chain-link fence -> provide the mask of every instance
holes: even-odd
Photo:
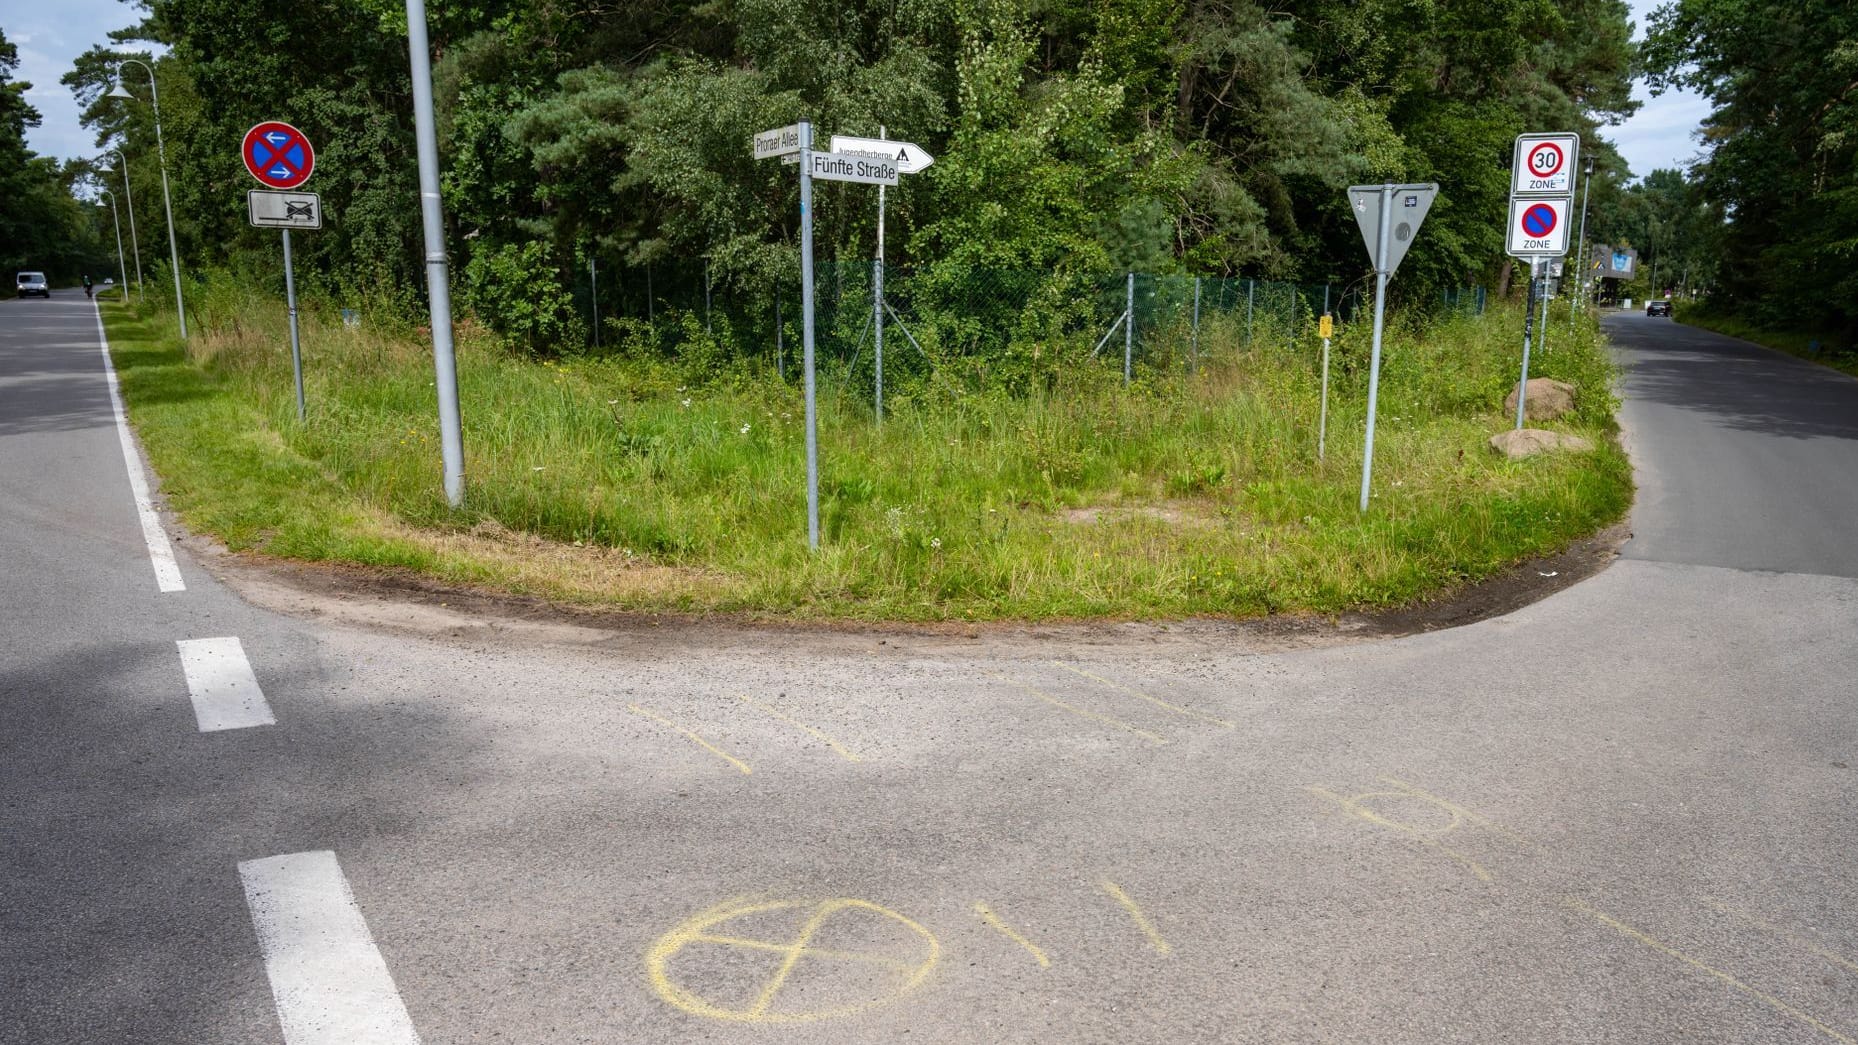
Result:
[[[1214,343],[1243,350],[1264,344],[1291,345],[1314,334],[1318,317],[1328,312],[1340,326],[1372,315],[1372,279],[1332,284],[1136,273],[1097,274],[994,268],[886,267],[882,270],[883,362],[887,379],[898,380],[957,365],[984,376],[988,363],[1036,352],[1087,356],[1133,376],[1139,368],[1196,367],[1202,352]],[[625,268],[587,264],[573,286],[576,305],[591,322],[590,347],[611,351],[627,338],[649,337],[659,350],[673,352],[689,337],[707,337],[738,357],[762,360],[783,376],[794,375],[801,342],[801,297],[797,279],[757,289],[716,280],[704,258],[694,262]],[[817,363],[840,380],[874,380],[879,330],[878,266],[868,261],[818,263],[815,268],[815,323]],[[1445,289],[1436,300],[1411,303],[1450,312],[1482,314],[1487,298],[1483,287]]]

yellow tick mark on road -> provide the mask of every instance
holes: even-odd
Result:
[[[682,735],[706,751],[727,762],[744,775],[752,774],[752,769],[748,764],[716,746],[695,732],[663,717],[636,704],[631,704],[628,709],[633,713],[653,721]]]
[[[1080,717],[1107,725],[1139,737],[1155,745],[1168,744],[1167,738],[1115,717],[1075,706],[1041,691],[1036,688],[1003,675],[989,672],[991,677],[1025,691],[1040,700],[1059,709]]]
[[[1836,953],[1826,949],[1806,938],[1775,925],[1757,916],[1713,898],[1705,898],[1704,903],[1712,909],[1731,916],[1778,936],[1831,962],[1851,972],[1858,972],[1858,964]]]
[[[1785,1015],[1818,1031],[1822,1034],[1845,1045],[1858,1045],[1858,1041],[1841,1033],[1804,1012],[1769,994],[1752,987],[1732,975],[1686,954],[1642,931],[1613,918],[1578,899],[1568,898],[1563,902],[1569,907],[1587,914],[1630,939],[1650,949],[1679,961],[1733,988],[1759,1000]]]
[[[892,910],[862,899],[836,898],[823,901],[728,901],[690,918],[656,940],[645,956],[648,975],[656,994],[681,1012],[723,1020],[760,1024],[793,1023],[850,1015],[896,999],[924,982],[939,957],[939,942],[923,926]],[[790,940],[771,940],[725,931],[731,922],[764,933],[782,924],[794,927]],[[823,933],[840,940],[867,941],[872,950],[814,946]],[[770,973],[767,965],[739,959],[742,954],[780,956]],[[789,992],[790,981],[804,965],[805,987]],[[751,990],[754,997],[745,1004],[740,1001]]]
[[[1003,934],[1026,950],[1041,968],[1048,968],[1051,963],[1045,952],[998,916],[989,905],[983,902],[976,902],[973,908],[987,926]]]
[[[1148,939],[1150,948],[1158,954],[1165,955],[1171,953],[1172,947],[1161,935],[1153,924],[1132,897],[1116,883],[1104,878],[1099,884],[1101,889],[1118,902]]]
[[[862,762],[861,758],[825,732],[795,719],[774,707],[743,694],[737,694],[737,698],[746,704],[763,712],[810,735],[826,744],[833,751],[846,760],[855,763]]]
[[[1234,729],[1236,723],[1163,700],[1137,689],[1063,662],[1051,661],[1052,665],[1149,703],[1157,707],[1179,715],[1204,721],[1226,729]]]

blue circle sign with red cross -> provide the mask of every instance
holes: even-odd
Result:
[[[315,161],[313,148],[305,135],[295,127],[279,121],[268,121],[256,125],[245,133],[241,150],[242,159],[249,172],[265,186],[275,189],[293,189],[307,181],[313,172]]]
[[[1529,236],[1539,238],[1548,236],[1555,228],[1558,220],[1554,208],[1545,204],[1535,204],[1525,210],[1521,218],[1522,228]]]

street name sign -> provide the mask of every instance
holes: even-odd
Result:
[[[1524,134],[1516,138],[1513,168],[1512,195],[1571,196],[1573,191],[1574,173],[1578,159],[1580,139],[1576,134]]]
[[[267,188],[285,190],[298,188],[313,174],[315,162],[314,150],[306,136],[294,126],[278,121],[267,121],[258,124],[247,131],[242,141],[241,156],[248,171]]]
[[[815,152],[808,153],[811,176],[819,179],[891,186],[897,185],[900,171],[896,161],[886,154],[854,152]]]
[[[1507,238],[1507,253],[1518,258],[1538,258],[1561,257],[1567,253],[1569,238],[1569,201],[1564,198],[1545,198],[1513,197],[1510,202]]]
[[[1354,186],[1349,188],[1348,195],[1371,260],[1377,272],[1393,273],[1403,259],[1439,191],[1436,183],[1419,184]],[[1379,257],[1380,246],[1381,194],[1389,189],[1393,192],[1389,212],[1392,226],[1388,237],[1386,258]]]
[[[915,143],[874,138],[834,135],[830,139],[831,153],[858,153],[890,157],[896,165],[900,174],[915,174],[934,163],[934,157]]]
[[[757,133],[751,138],[751,149],[754,158],[758,160],[784,156],[799,153],[802,147],[801,127],[798,123]]]
[[[290,191],[248,190],[248,212],[250,224],[257,227],[319,229],[323,226],[319,194],[309,192]]]

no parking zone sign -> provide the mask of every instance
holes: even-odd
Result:
[[[315,163],[314,150],[306,136],[295,127],[280,121],[267,121],[256,125],[246,132],[241,146],[241,156],[249,172],[267,188],[281,190],[295,189],[307,181],[313,172]]]
[[[1537,198],[1517,197],[1510,201],[1507,241],[1507,253],[1519,257],[1560,257],[1566,255],[1569,239],[1568,200],[1555,198]]]

